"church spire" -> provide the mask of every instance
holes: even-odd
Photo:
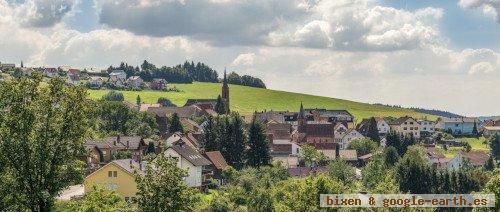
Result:
[[[302,101],[301,100],[300,110],[299,111],[298,118],[305,118],[305,112]]]
[[[226,70],[226,67],[224,70],[224,75],[223,82],[224,86],[227,86]]]
[[[226,113],[230,112],[229,111],[230,104],[229,97],[229,87],[227,82],[226,69],[225,67],[224,72],[224,74],[222,90],[222,94],[221,96],[224,102],[226,110]]]

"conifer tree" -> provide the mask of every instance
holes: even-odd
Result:
[[[247,155],[247,164],[250,166],[257,167],[263,165],[269,165],[270,159],[269,147],[269,143],[264,132],[261,125],[257,121],[253,120],[250,126],[248,134],[248,141],[249,147]]]
[[[232,113],[231,116],[231,126],[229,143],[228,147],[230,148],[228,152],[231,156],[230,157],[231,160],[230,165],[236,168],[236,169],[240,169],[243,168],[244,162],[243,157],[244,159],[244,153],[246,148],[245,137],[243,127],[243,121],[239,115],[238,113]]]
[[[369,121],[368,128],[367,137],[368,137],[373,141],[377,143],[380,143],[380,137],[377,125],[377,122],[375,118],[373,117],[371,117]]]
[[[202,143],[203,146],[205,151],[221,151],[220,146],[218,142],[219,141],[217,133],[216,122],[215,124],[214,119],[212,116],[208,116],[206,122],[207,120],[207,123],[203,130]]]
[[[137,95],[136,100],[136,104],[139,109],[141,106],[141,101],[142,103],[140,95]]]
[[[223,100],[222,101],[222,97],[219,95],[217,99],[217,101],[215,107],[215,111],[219,114],[225,114],[226,112],[226,107]]]
[[[184,132],[183,127],[180,121],[180,119],[177,113],[174,113],[170,119],[169,128],[169,132],[173,133],[174,132]]]
[[[474,123],[473,129],[472,132],[473,137],[474,136],[478,136],[479,135],[477,127],[477,123],[475,121]]]
[[[499,160],[500,158],[500,133],[495,133],[491,138],[489,144],[490,142],[491,153],[493,157],[497,160]]]

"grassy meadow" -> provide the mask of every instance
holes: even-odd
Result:
[[[430,119],[434,119],[437,117],[416,112],[409,109],[394,108],[351,101],[333,98],[273,90],[234,85],[230,85],[230,104],[231,110],[236,111],[243,115],[247,116],[251,114],[255,111],[270,110],[279,110],[298,111],[301,100],[306,108],[346,109],[353,114],[358,122],[363,118],[374,116],[389,116],[398,117],[408,115],[418,119],[426,116]],[[169,86],[174,86],[180,90],[180,92],[170,92],[146,90],[142,91],[121,91],[124,95],[126,101],[135,102],[138,94],[141,98],[144,103],[155,103],[159,97],[166,97],[179,106],[184,105],[188,98],[217,98],[221,91],[221,84],[215,83],[209,83],[195,82],[192,84],[170,84]],[[97,99],[104,95],[109,90],[89,90],[90,98]]]

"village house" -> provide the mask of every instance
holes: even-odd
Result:
[[[378,117],[374,117],[376,122],[378,131],[380,135],[384,135],[388,133],[390,131],[390,127],[388,123],[388,122],[385,121],[385,119]],[[370,121],[370,119],[364,119],[357,125],[356,130],[359,132],[363,135],[366,135],[368,132],[369,125]]]
[[[355,129],[350,129],[344,134],[339,143],[339,146],[341,150],[343,150],[347,148],[351,141],[358,139],[361,139],[365,137]]]
[[[428,137],[434,133],[435,131],[435,125],[436,123],[432,121],[426,120],[417,120],[417,121],[420,126],[420,131],[421,137]]]
[[[154,78],[150,84],[150,88],[153,90],[163,90],[167,89],[167,81],[164,79],[158,78]]]
[[[181,123],[185,130],[186,131],[193,133],[201,133],[202,131],[202,129],[199,124],[192,120],[193,119],[186,118],[182,118],[181,121]]]
[[[131,159],[121,159],[119,160],[114,160],[87,176],[84,180],[84,192],[88,193],[92,191],[94,186],[100,186],[105,188],[116,192],[121,196],[127,201],[133,201],[136,197],[136,193],[138,192],[137,185],[135,180],[134,171],[136,171],[139,173],[143,173],[145,169],[145,164],[137,162]]]
[[[500,117],[496,117],[491,120],[487,121],[482,128],[483,134],[484,136],[488,137],[493,135],[497,133],[500,133]]]
[[[114,156],[120,152],[129,152],[132,154],[132,158],[136,159],[140,159],[144,155],[150,141],[151,143],[152,141],[155,147],[155,152],[160,152],[160,144],[151,140],[146,140],[139,136],[114,136],[102,139],[96,140],[90,140],[86,141],[85,145],[86,149],[90,151],[90,154],[86,161],[88,162],[90,167],[97,167],[102,165],[108,163],[116,157]]]
[[[341,123],[345,125],[348,129],[354,128],[354,116],[347,111],[345,110],[336,110],[320,109],[314,108],[316,109],[305,109],[305,114],[304,114],[306,118],[308,123],[333,123],[331,124]]]
[[[450,158],[446,158],[444,154],[441,153],[436,150],[435,146],[429,146],[427,147],[426,148],[426,153],[430,164],[438,168],[446,168],[451,159]]]
[[[127,85],[134,89],[139,89],[143,87],[144,81],[138,76],[132,76],[127,79]]]
[[[59,72],[57,68],[44,68],[43,72],[46,76],[50,78],[57,77],[59,74]]]
[[[309,144],[316,143],[334,143],[334,124],[328,122],[324,123],[308,123],[305,110],[302,103],[300,107],[297,123],[298,121],[297,129],[293,132],[292,136],[292,140],[296,143],[301,144],[305,143]]]
[[[104,80],[101,78],[103,77],[93,76],[91,78],[90,76],[89,84],[91,88],[98,88],[102,87]]]
[[[478,130],[478,121],[476,118],[460,117],[452,118],[444,117],[440,117],[437,122],[436,127],[445,132],[450,131],[454,135],[472,135],[473,133],[474,125]]]
[[[420,138],[420,126],[418,122],[414,119],[411,117],[405,116],[397,119],[390,123],[389,123],[391,130],[404,135],[411,135],[416,138]]]
[[[194,149],[183,143],[179,142],[178,144],[167,147],[163,154],[169,158],[174,158],[177,162],[177,167],[186,170],[189,174],[183,179],[189,187],[201,188],[205,184],[204,174],[209,168],[208,166],[212,165],[212,163]]]
[[[207,166],[208,173],[205,175],[207,180],[211,181],[211,183],[217,185],[217,186],[221,186],[225,183],[224,182],[222,175],[223,170],[228,166],[227,162],[219,151],[211,151],[203,153],[203,156],[208,159],[211,163],[212,164]]]
[[[123,87],[126,80],[127,76],[125,72],[122,70],[113,70],[109,75],[109,82],[118,87]]]
[[[80,70],[76,69],[68,69],[67,74],[67,82],[71,85],[78,85],[80,82]]]
[[[334,140],[336,143],[340,143],[342,139],[342,137],[346,134],[348,130],[346,126],[345,125],[341,123],[336,123],[334,127]]]
[[[155,116],[157,124],[158,124],[158,128],[161,134],[168,132],[167,118],[172,116],[175,112],[179,117],[181,119],[194,119],[195,117],[199,117],[202,115],[203,111],[199,107],[192,105],[193,106],[177,107],[149,107],[146,112],[147,112]]]
[[[15,64],[0,63],[0,70],[4,71],[7,70],[12,69],[16,67]]]
[[[485,164],[489,157],[489,155],[482,151],[472,150],[468,152],[462,151],[461,151],[453,158],[449,161],[448,166],[447,164],[448,169],[457,170],[462,166],[465,164],[467,164],[473,167],[481,167]]]

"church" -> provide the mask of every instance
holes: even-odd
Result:
[[[199,107],[203,109],[210,109],[215,110],[217,103],[217,99],[188,99],[185,105],[183,106],[190,106],[194,105]],[[224,75],[222,85],[221,95],[220,96],[224,104],[225,112],[226,114],[230,112],[230,99],[229,88],[227,80],[227,73],[225,68],[224,73]]]

